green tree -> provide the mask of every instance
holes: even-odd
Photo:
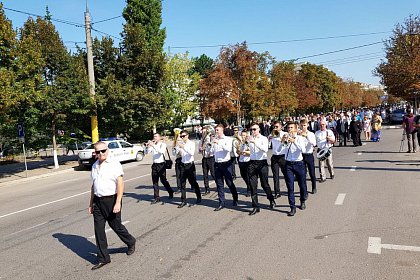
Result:
[[[208,74],[213,70],[214,66],[214,60],[203,53],[200,57],[193,58],[193,62],[194,64],[190,71],[190,74],[197,73],[202,77],[200,78],[204,78],[208,77]]]
[[[411,16],[402,24],[397,24],[390,39],[385,42],[386,60],[381,62],[377,67],[374,73],[381,78],[381,82],[384,86],[389,95],[402,98],[406,100],[411,100],[418,96],[420,89],[420,16]]]
[[[297,72],[295,69],[295,64],[291,62],[282,61],[275,64],[270,72],[271,88],[275,98],[276,109],[273,115],[279,116],[280,114],[287,115],[293,112],[298,107],[298,103],[296,86]]]
[[[177,126],[185,121],[188,116],[194,117],[199,108],[196,93],[198,88],[200,77],[199,73],[190,70],[195,67],[195,61],[188,58],[188,53],[184,54],[176,54],[172,56],[168,56],[165,66],[165,76],[163,88],[163,94],[165,102],[168,106],[166,111],[162,118],[168,121],[163,124],[167,126],[173,124]]]

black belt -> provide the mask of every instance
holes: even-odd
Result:
[[[300,163],[303,163],[303,161],[286,161],[286,164],[291,164],[292,165]]]
[[[285,154],[275,155],[273,154],[272,156],[285,157]]]
[[[215,164],[223,164],[230,163],[229,159],[228,161],[220,162],[215,162]]]
[[[182,163],[181,161],[181,165],[184,166],[189,166],[193,164],[194,164],[194,162],[188,163]]]
[[[313,153],[301,153],[304,155],[313,155]]]
[[[116,195],[116,194],[107,196],[102,196],[100,197],[95,195],[95,199],[101,200],[114,198]]]

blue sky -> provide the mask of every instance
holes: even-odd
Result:
[[[390,37],[396,24],[401,23],[411,14],[418,15],[420,11],[420,0],[294,0],[163,0],[163,22],[162,27],[166,27],[167,37],[165,44],[165,52],[170,48],[171,53],[188,52],[192,56],[198,56],[204,53],[213,58],[217,57],[221,47],[201,47],[203,46],[226,45],[247,41],[250,49],[259,52],[267,51],[278,60],[287,60],[380,42]],[[383,42],[373,45],[342,52],[302,59],[298,62],[310,62],[324,65],[342,77],[375,85],[379,85],[379,78],[372,75],[372,71],[385,55]],[[45,16],[45,7],[48,6],[53,18],[84,24],[85,0],[3,0],[3,7]],[[93,22],[121,15],[122,10],[126,3],[122,0],[89,0],[89,7]],[[54,22],[64,42],[69,48],[74,47],[74,42],[85,42],[84,28]],[[121,17],[110,21],[94,24],[95,29],[118,37],[122,29],[123,19]],[[28,16],[5,9],[6,16],[12,21],[14,28],[20,28]],[[346,36],[349,35],[359,35],[346,37],[318,40],[302,40],[318,38]],[[93,32],[93,36],[102,37],[101,33]]]

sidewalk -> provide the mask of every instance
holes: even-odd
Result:
[[[58,156],[59,169],[54,169],[54,162],[53,157],[39,158],[33,159],[28,159],[27,162],[28,172],[25,171],[25,166],[24,162],[22,162],[4,165],[0,165],[0,186],[8,182],[21,179],[27,178],[29,179],[35,177],[44,176],[48,176],[59,173],[64,172],[68,172],[74,169],[74,167],[78,166],[77,155],[72,155],[68,156]]]

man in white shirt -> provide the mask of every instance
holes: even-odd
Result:
[[[248,171],[250,160],[250,152],[248,140],[249,136],[247,131],[245,128],[241,133],[241,138],[242,140],[240,145],[238,155],[239,153],[239,167],[241,176],[245,183],[247,187],[246,197],[250,197],[251,189],[249,181],[249,175]]]
[[[159,179],[169,194],[169,199],[172,199],[174,191],[172,189],[166,177],[165,157],[164,156],[167,149],[167,145],[161,141],[161,135],[155,132],[153,141],[148,141],[146,152],[153,154],[153,163],[151,168],[152,170],[152,180],[154,191],[154,198],[151,202],[151,204],[155,204],[161,201],[159,194]]]
[[[186,183],[187,179],[191,186],[194,190],[197,198],[196,203],[197,204],[201,203],[201,194],[199,186],[196,180],[196,170],[194,162],[195,144],[193,141],[189,140],[189,135],[188,131],[184,130],[180,133],[180,139],[175,147],[176,153],[180,152],[181,156],[181,168],[180,172],[181,182],[181,203],[177,208],[181,208],[187,205],[186,196]]]
[[[288,214],[288,216],[294,216],[296,212],[294,189],[295,176],[297,180],[300,192],[300,200],[301,204],[300,206],[301,210],[307,209],[305,203],[307,196],[306,173],[305,165],[303,161],[303,156],[302,152],[305,148],[306,144],[306,140],[301,136],[297,134],[297,124],[291,122],[287,124],[287,128],[288,134],[283,137],[282,142],[285,147],[286,151],[286,157],[285,155],[286,163],[286,183],[288,190],[288,197],[289,203],[291,210]]]
[[[98,160],[93,164],[91,174],[92,181],[90,201],[88,210],[89,214],[93,214],[94,222],[95,238],[98,249],[97,258],[99,263],[92,267],[92,271],[98,269],[111,262],[109,254],[107,249],[108,247],[105,229],[105,225],[106,221],[118,236],[128,247],[127,255],[133,254],[135,250],[136,239],[128,232],[126,228],[121,222],[121,214],[122,198],[124,190],[123,170],[121,164],[117,161],[108,158],[109,151],[106,143],[98,141],[95,145],[95,150]]]
[[[285,152],[283,148],[282,150],[282,145],[281,140],[285,133],[282,129],[282,125],[279,121],[275,121],[274,123],[272,135],[269,136],[269,140],[271,143],[272,147],[271,168],[273,176],[274,188],[275,193],[274,198],[278,198],[281,197],[280,188],[280,169],[284,177],[285,173]]]
[[[199,153],[201,153],[203,157],[202,158],[202,168],[205,191],[203,195],[204,196],[208,195],[210,193],[209,180],[209,171],[213,179],[215,179],[214,162],[214,154],[212,150],[211,149],[211,141],[213,137],[214,136],[209,133],[211,133],[209,128],[204,128],[204,133],[199,143]]]
[[[268,143],[268,139],[260,133],[260,129],[259,124],[255,123],[251,125],[251,136],[249,141],[250,155],[250,162],[248,171],[251,189],[251,194],[253,210],[248,215],[254,215],[259,212],[260,212],[260,208],[258,202],[257,185],[258,187],[258,178],[259,176],[261,185],[267,196],[267,198],[270,202],[270,208],[274,208],[276,204],[270,187],[268,181],[268,165],[267,161]]]
[[[327,129],[327,125],[325,121],[321,121],[320,124],[321,129],[315,133],[316,140],[316,144],[318,148],[318,149],[322,149],[331,148],[335,142],[335,138],[334,134],[331,130]],[[334,179],[334,175],[333,162],[332,153],[324,160],[319,160],[320,183],[321,182],[322,183],[326,181],[325,167],[325,163],[326,163],[330,174],[331,179]]]
[[[312,187],[312,193],[314,194],[317,192],[316,183],[315,167],[314,162],[314,158],[313,153],[316,142],[315,134],[312,132],[308,130],[308,123],[306,119],[301,119],[300,123],[300,127],[301,131],[300,134],[305,140],[305,147],[302,151],[303,157],[303,161],[307,169],[310,176]]]
[[[215,178],[217,189],[219,201],[219,206],[213,211],[221,211],[225,206],[224,181],[226,184],[229,188],[231,192],[233,200],[233,206],[238,206],[238,195],[236,187],[233,181],[233,170],[231,158],[232,144],[232,138],[224,135],[224,127],[222,124],[218,124],[215,128],[216,135],[213,140],[211,149],[214,154],[215,164],[214,162],[215,172]]]

